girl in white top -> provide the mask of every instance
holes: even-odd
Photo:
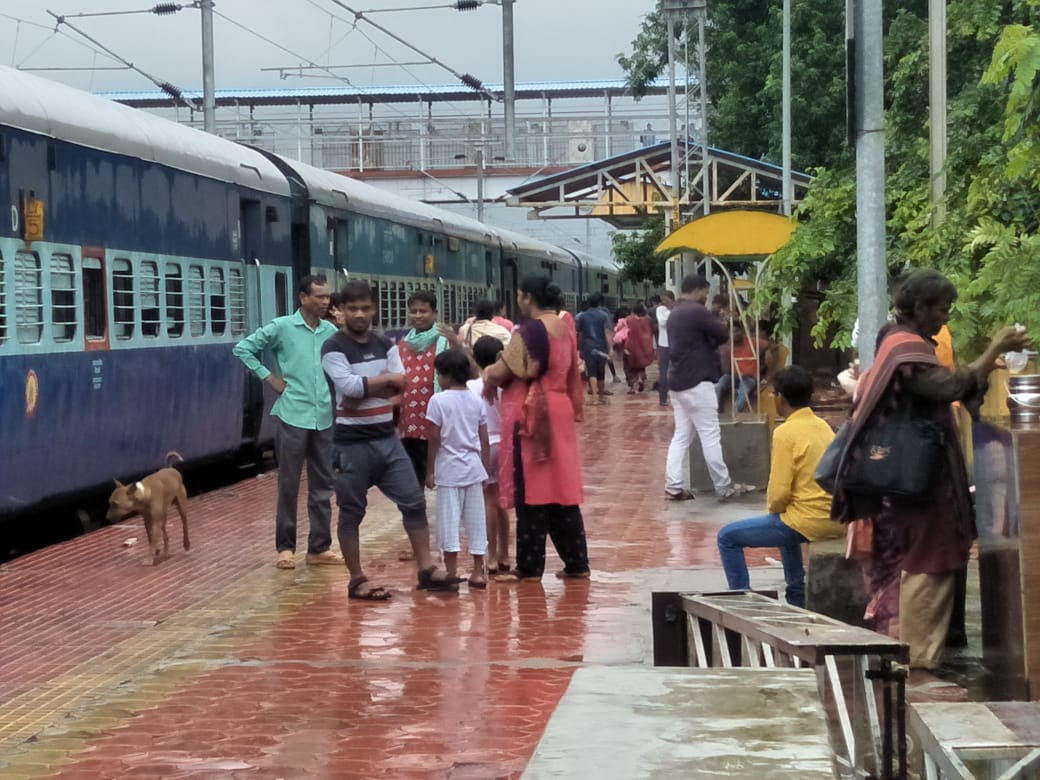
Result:
[[[485,559],[488,544],[484,503],[483,484],[488,479],[489,447],[486,410],[483,401],[472,394],[466,385],[470,375],[469,357],[462,350],[452,349],[435,356],[434,367],[442,391],[431,397],[426,414],[428,426],[428,461],[426,487],[436,488],[436,537],[441,550],[448,579],[457,581],[458,555],[461,549],[460,526],[465,527],[469,551],[473,559],[473,569],[468,581],[471,588],[486,588]]]
[[[500,404],[489,405],[483,398],[484,379],[480,377],[467,382],[467,386],[485,406],[489,444],[489,477],[484,488],[485,511],[487,523],[488,551],[488,574],[507,573],[512,569],[510,562],[509,545],[511,526],[509,512],[499,505],[498,476],[499,448],[501,428]],[[473,359],[482,371],[496,362],[503,349],[502,343],[492,336],[483,336],[473,344]]]

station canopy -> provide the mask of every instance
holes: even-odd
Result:
[[[530,217],[536,219],[602,218],[619,229],[637,229],[643,227],[645,216],[671,208],[671,143],[664,141],[526,183],[508,190],[507,203],[512,206],[531,208]],[[685,174],[681,178],[688,182],[679,199],[680,210],[689,220],[704,211],[704,197],[709,197],[710,212],[741,209],[780,213],[782,205],[782,167],[708,146],[707,173],[705,177],[700,145],[691,140],[679,139],[679,162]],[[811,181],[811,176],[792,170],[793,202],[801,201]]]
[[[680,227],[664,239],[655,250],[656,254],[674,254],[684,251],[693,251],[716,257],[738,257],[771,255],[786,244],[797,225],[796,220],[770,212],[739,209],[713,213],[699,218]]]

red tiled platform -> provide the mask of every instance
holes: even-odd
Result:
[[[432,594],[413,591],[414,567],[396,559],[406,545],[399,518],[385,499],[374,496],[361,541],[369,577],[394,591],[393,602],[378,604],[346,601],[346,570],[325,567],[278,571],[273,566],[274,473],[189,501],[193,547],[189,554],[179,550],[178,520],[170,516],[173,557],[159,567],[146,566],[143,528],[134,520],[0,566],[0,778],[411,778],[506,778],[522,772],[575,668],[582,663],[646,663],[650,645],[649,592],[679,569],[718,564],[714,536],[722,523],[761,509],[761,494],[737,504],[719,504],[712,496],[681,505],[662,500],[662,472],[672,415],[647,396],[613,398],[608,406],[590,408],[583,428],[587,500],[584,508],[594,571],[593,580],[560,582],[548,574],[542,584],[492,585],[487,592]],[[776,552],[760,551],[749,560],[759,564]]]

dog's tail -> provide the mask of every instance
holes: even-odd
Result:
[[[180,463],[184,461],[183,455],[176,451],[170,451],[166,453],[165,460],[167,467],[172,467],[176,463]]]

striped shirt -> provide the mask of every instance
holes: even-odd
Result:
[[[334,417],[335,429],[334,437],[336,442],[346,442],[384,438],[397,435],[393,417],[393,404],[388,398],[368,397],[368,379],[387,373],[403,374],[404,370],[397,347],[384,337],[370,332],[366,342],[360,342],[343,332],[338,332],[326,341],[322,349],[321,364],[328,378],[331,391],[335,399]]]

